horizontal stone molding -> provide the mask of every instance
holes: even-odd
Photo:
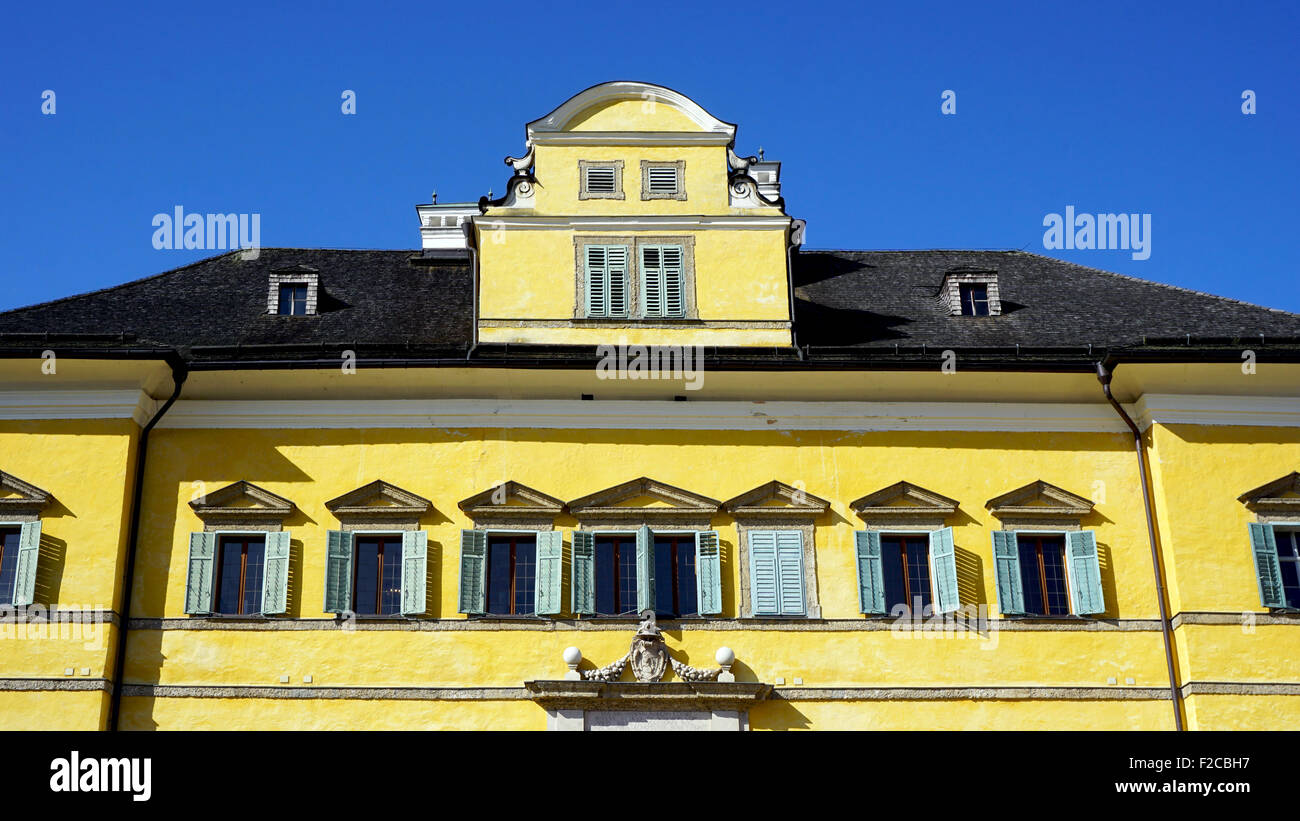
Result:
[[[38,606],[15,606],[0,606],[0,624],[12,623],[31,624],[94,623],[108,623],[114,626],[120,625],[120,617],[115,611],[95,609],[70,609],[46,608]]]
[[[125,684],[122,689],[124,697],[180,698],[377,700],[470,701],[494,701],[527,700],[531,696],[524,687],[353,687],[157,685]]]
[[[1169,700],[1171,696],[1168,687],[1144,687],[1122,686],[1097,687],[1079,686],[1015,686],[1007,687],[834,687],[823,688],[805,687],[776,688],[771,698],[792,701],[936,701],[961,700]]]
[[[0,692],[26,692],[49,691],[84,692],[102,691],[108,693],[111,689],[111,681],[105,678],[75,678],[70,676],[65,678],[0,678]]]
[[[852,619],[745,618],[720,619],[664,620],[658,622],[661,629],[671,632],[729,631],[734,632],[878,632],[899,631],[919,636],[957,632],[975,634],[990,632],[1159,632],[1160,619],[1036,619],[1002,618],[978,620],[931,619],[899,623],[888,617]],[[168,617],[164,618],[132,618],[130,630],[338,631],[397,631],[430,632],[458,631],[625,632],[635,629],[640,620],[633,618],[551,619],[542,617],[453,619],[359,619],[353,622],[324,618],[284,619],[273,617],[258,619],[215,617]]]
[[[1300,626],[1300,613],[1275,613],[1250,611],[1225,612],[1217,611],[1185,611],[1174,615],[1171,620],[1171,627],[1176,629],[1184,625],[1224,625],[1238,627],[1248,624],[1257,625],[1279,625]]]
[[[1203,695],[1300,696],[1300,682],[1188,682],[1180,687],[1183,697],[1198,695]]]
[[[1300,397],[1157,394],[1143,394],[1134,404],[1130,413],[1141,428],[1145,429],[1154,424],[1169,425],[1174,424],[1300,427]]]

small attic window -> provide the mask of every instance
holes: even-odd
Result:
[[[989,316],[988,286],[983,283],[965,283],[959,285],[960,302],[962,315],[975,316]]]
[[[997,271],[968,268],[956,268],[947,273],[941,286],[939,296],[942,307],[952,316],[997,316],[1001,314],[1001,304]]]
[[[279,290],[278,315],[306,315],[308,287],[306,283],[280,283]]]
[[[280,316],[311,316],[317,313],[319,282],[319,275],[316,269],[301,265],[280,269],[270,274],[269,280],[267,314]]]

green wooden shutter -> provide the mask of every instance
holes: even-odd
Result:
[[[284,614],[287,609],[287,594],[291,548],[289,531],[278,531],[265,533],[262,597],[261,611],[263,615]]]
[[[720,549],[719,536],[716,531],[698,531],[696,535],[696,569],[697,603],[699,615],[716,615],[721,613],[722,600],[720,570]]]
[[[465,614],[485,614],[486,588],[487,532],[479,530],[461,530],[461,562],[459,600],[459,612]]]
[[[1024,614],[1024,604],[1017,539],[1014,531],[994,531],[992,535],[994,566],[999,607],[1002,613],[1008,615]]]
[[[12,603],[16,606],[30,605],[34,603],[36,573],[39,556],[41,521],[23,522],[20,527],[19,544],[16,563]]]
[[[637,591],[637,608],[639,613],[647,609],[654,610],[656,602],[654,568],[654,535],[648,526],[642,526],[636,533]]]
[[[685,317],[685,304],[683,266],[683,250],[681,246],[664,246],[661,251],[663,294],[663,316],[668,317]]]
[[[426,531],[416,530],[402,532],[401,603],[401,614],[411,616],[422,615],[427,612],[427,569],[428,535]]]
[[[351,532],[330,530],[327,534],[327,546],[324,603],[324,612],[343,613],[352,610],[352,576],[354,537]]]
[[[594,615],[594,593],[595,579],[594,556],[594,533],[587,531],[573,531],[572,536],[573,553],[572,566],[573,577],[571,592],[571,609],[574,614]]]
[[[642,300],[642,315],[646,317],[663,317],[664,311],[663,274],[661,260],[661,246],[649,245],[640,247],[640,276]]]
[[[855,535],[860,611],[865,614],[884,615],[886,611],[881,542],[880,533],[876,531],[856,531]]]
[[[955,554],[955,548],[952,527],[946,527],[929,533],[929,560],[936,612],[942,614],[955,612],[960,609],[960,603]]]
[[[212,613],[213,580],[217,542],[217,534],[210,532],[191,532],[187,570],[185,610],[186,614],[205,615]]]
[[[1066,554],[1072,610],[1077,615],[1099,614],[1105,612],[1105,606],[1100,574],[1099,558],[1094,532],[1089,530],[1066,533]]]
[[[790,530],[776,531],[777,557],[777,564],[779,580],[778,586],[780,602],[780,611],[782,615],[803,615],[805,611],[802,532]]]
[[[606,269],[607,265],[605,246],[587,245],[585,251],[586,317],[603,317],[608,315],[608,295]]]
[[[536,563],[535,612],[539,615],[557,615],[563,610],[562,599],[563,544],[562,539],[563,535],[562,531],[543,531],[536,534]]]
[[[627,317],[629,312],[628,303],[628,290],[627,261],[628,249],[624,246],[608,246],[607,251],[608,264],[607,275],[608,309],[608,317]]]
[[[780,615],[778,592],[778,573],[776,531],[751,531],[748,533],[750,568],[750,593],[752,614],[756,616],[771,615]]]
[[[1285,594],[1280,569],[1273,525],[1265,523],[1250,523],[1249,529],[1256,570],[1261,603],[1264,607],[1275,608],[1286,607]]]

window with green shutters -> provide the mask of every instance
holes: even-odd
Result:
[[[751,611],[753,616],[802,616],[806,614],[803,550],[803,532],[796,530],[750,530],[748,536]]]
[[[918,616],[956,612],[960,607],[952,528],[943,528],[926,533],[884,533],[876,531],[859,531],[855,534],[860,610],[869,615]]]
[[[41,523],[37,521],[7,524],[0,523],[0,605],[26,606],[34,603],[36,575],[41,531]]]
[[[427,613],[427,532],[418,530],[384,532],[331,530],[327,533],[325,585],[323,609],[327,612],[368,616],[419,616]]]
[[[1250,523],[1249,533],[1260,600],[1264,607],[1275,609],[1300,609],[1300,523],[1292,524]]]
[[[571,599],[572,612],[581,615],[632,617],[647,609],[653,609],[663,619],[721,614],[720,542],[716,531],[655,531],[645,526],[636,530],[622,531],[575,531],[573,535],[573,585]]]
[[[1005,615],[1063,616],[1070,615],[1094,615],[1104,613],[1106,608],[1101,581],[1099,555],[1094,532],[1090,530],[1060,532],[996,531],[992,534],[995,579],[1000,611]]]
[[[586,306],[586,316],[590,318],[620,318],[628,316],[627,258],[629,248],[622,245],[586,245],[583,250]]]
[[[459,597],[459,612],[469,615],[521,616],[528,615],[556,615],[563,612],[563,535],[561,531],[536,531],[520,532],[489,530],[463,530],[461,536],[461,567]]]
[[[683,266],[683,247],[679,245],[640,245],[639,249],[640,255],[641,307],[642,315],[648,318],[680,318],[685,316],[685,304]]]
[[[287,611],[290,555],[290,533],[286,531],[252,531],[248,532],[196,532],[190,534],[185,597],[185,613],[192,615],[280,615]]]

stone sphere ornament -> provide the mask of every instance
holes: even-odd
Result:
[[[582,659],[582,654],[579,648],[574,646],[569,646],[563,652],[563,659],[567,665],[573,667],[580,663]]]
[[[734,651],[730,648],[725,646],[719,648],[715,654],[715,660],[717,664],[723,667],[728,667],[734,663],[735,657]]]

